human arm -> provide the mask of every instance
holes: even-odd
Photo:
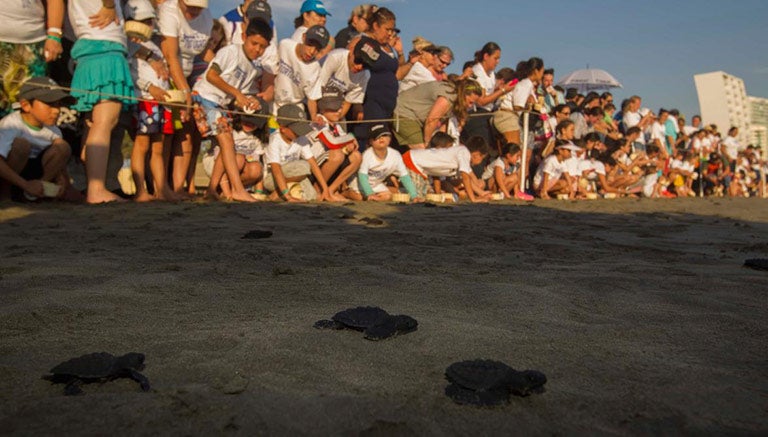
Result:
[[[206,74],[206,79],[210,84],[223,91],[234,98],[235,103],[238,108],[246,108],[256,110],[260,110],[259,105],[257,100],[250,97],[245,96],[243,92],[227,83],[221,76],[221,70],[217,63],[212,63]]]
[[[331,201],[330,193],[328,187],[326,180],[323,174],[314,157],[307,159],[310,166],[311,171],[321,189],[318,193],[318,197],[321,201],[326,200]]]
[[[491,94],[485,94],[479,98],[476,102],[477,106],[485,106],[493,103],[501,97],[512,91],[516,85],[508,86],[510,84],[504,84],[494,90]]]
[[[39,197],[43,197],[44,193],[42,182],[39,180],[27,180],[23,178],[10,167],[6,161],[7,160],[0,155],[0,178],[3,179],[20,188],[24,191],[32,195]]]
[[[95,28],[102,29],[113,23],[119,26],[119,18],[117,15],[115,7],[115,0],[101,0],[102,6],[97,13],[89,17],[89,25]]]
[[[300,202],[303,200],[295,198],[290,195],[289,190],[287,186],[287,182],[283,173],[281,164],[274,162],[269,164],[270,168],[274,181],[275,188],[279,195],[279,197],[289,202]]]
[[[467,195],[471,202],[476,203],[480,203],[487,202],[488,200],[487,192],[479,190],[474,183],[472,179],[472,174],[465,172],[461,172],[461,176],[464,187]]]
[[[425,143],[428,143],[433,135],[440,125],[440,120],[451,110],[451,102],[446,97],[440,96],[437,99],[430,110],[424,123],[424,139]]]
[[[405,174],[399,178],[399,179],[402,184],[406,189],[412,200],[415,200],[419,197],[412,179],[409,174]]]
[[[188,109],[191,104],[191,97],[189,85],[186,80],[181,63],[179,51],[179,41],[177,37],[163,36],[161,43],[161,50],[166,60],[169,70],[171,79],[177,88],[185,93],[187,109],[181,115],[182,121],[189,121]]]
[[[64,0],[47,0],[46,5],[46,12],[47,34],[44,46],[44,54],[46,62],[50,62],[58,58],[63,51],[61,40],[63,33],[63,25],[65,9]]]

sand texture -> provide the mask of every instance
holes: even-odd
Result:
[[[0,204],[0,435],[323,435],[760,434],[768,434],[768,273],[742,268],[745,258],[768,257],[768,202],[746,199],[627,200],[448,206],[354,204],[340,205],[231,204],[209,203],[85,206]],[[501,360],[517,369],[537,369],[548,375],[547,391],[494,409],[459,406],[444,395],[444,369],[453,362],[478,358]],[[144,353],[152,391],[145,393],[130,379],[87,385],[82,396],[64,397],[63,388],[40,378],[57,363],[72,357],[99,351]],[[417,332],[380,342],[366,341],[360,332],[315,330],[312,323],[345,308],[372,304],[419,320]],[[254,228],[274,231],[269,239],[240,239]]]

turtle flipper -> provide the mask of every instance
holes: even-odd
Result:
[[[69,381],[66,385],[64,389],[64,395],[69,396],[81,395],[83,392],[81,388],[83,381],[78,378],[74,378]]]
[[[129,369],[129,374],[130,378],[139,383],[142,390],[146,392],[150,390],[150,384],[148,378],[139,372],[133,369]]]

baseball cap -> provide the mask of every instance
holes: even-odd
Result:
[[[324,5],[322,1],[316,0],[305,0],[302,5],[300,11],[301,14],[312,11],[320,15],[326,16],[331,16],[331,14],[327,12]]]
[[[149,0],[128,0],[126,10],[126,18],[138,21],[141,21],[154,18],[156,17],[155,11]]]
[[[344,99],[342,93],[338,89],[334,88],[323,89],[322,97],[318,100],[317,104],[319,112],[330,111],[338,111],[342,106]]]
[[[49,77],[36,77],[28,80],[23,84],[17,96],[17,100],[38,100],[48,104],[60,102],[66,106],[73,105],[77,100],[65,91],[59,88],[59,85]]]
[[[326,47],[329,44],[330,36],[327,30],[324,26],[316,25],[309,28],[305,34],[305,41],[308,45],[311,41],[317,43],[321,49]]]
[[[306,135],[312,131],[309,121],[306,121],[307,116],[304,110],[300,106],[291,104],[280,107],[277,112],[277,121],[279,125],[291,129],[298,137]],[[300,120],[306,120],[304,121],[298,121]]]
[[[248,7],[246,11],[246,16],[250,19],[258,18],[263,20],[269,24],[272,19],[272,13],[271,6],[265,1],[260,0],[256,0],[251,3]]]
[[[373,140],[377,139],[382,136],[389,135],[389,136],[393,135],[386,124],[374,124],[369,128],[368,139]]]
[[[240,115],[240,119],[241,123],[247,123],[255,126],[257,130],[263,128],[268,120],[269,110],[269,104],[260,97],[256,97],[260,105],[260,109],[251,114],[244,113]]]
[[[354,61],[357,64],[361,64],[365,67],[370,67],[378,60],[381,55],[377,48],[371,40],[360,40],[353,49]]]
[[[208,0],[183,0],[186,5],[191,7],[208,8]]]

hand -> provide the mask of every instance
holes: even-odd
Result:
[[[295,203],[302,203],[305,201],[302,199],[296,198],[287,193],[285,196],[285,200],[286,202]]]
[[[321,127],[326,125],[326,121],[323,116],[319,114],[318,113],[313,121],[313,123],[314,123]]]
[[[160,80],[165,80],[169,79],[170,74],[167,66],[165,62],[161,59],[154,59],[149,61],[148,61],[150,65],[153,69]]]
[[[57,41],[50,39],[46,39],[44,45],[44,54],[46,62],[51,62],[57,59],[62,55],[63,49],[61,43]]]
[[[396,35],[394,35],[390,40],[390,45],[395,49],[397,53],[401,53],[403,52],[403,48],[402,41],[400,37]]]
[[[98,29],[102,29],[113,23],[119,26],[119,19],[117,16],[115,8],[110,9],[103,7],[96,14],[89,17],[89,24],[90,26]]]
[[[359,150],[359,144],[356,139],[354,141],[346,146],[345,147],[348,153],[348,154],[353,152]]]
[[[148,90],[149,94],[158,102],[165,102],[167,96],[165,90],[154,85],[150,85],[149,89]]]
[[[41,180],[31,180],[27,181],[25,185],[21,187],[25,192],[31,195],[38,197],[44,197],[44,190],[43,185]]]

